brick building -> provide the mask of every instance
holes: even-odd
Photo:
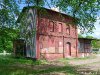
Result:
[[[85,38],[78,38],[78,57],[82,57],[89,56],[91,55],[92,51],[91,41],[95,39]]]
[[[27,25],[26,29],[22,28],[21,31],[22,34],[26,32],[28,36],[26,42],[25,47],[27,48],[23,51],[27,53],[24,53],[26,57],[29,57],[39,59],[50,59],[48,60],[53,59],[62,58],[73,57],[77,57],[78,55],[78,47],[77,49],[78,45],[77,26],[74,22],[75,20],[76,19],[72,17],[65,14],[54,11],[49,9],[43,8],[28,7],[24,7],[21,14],[20,15],[17,21],[19,24],[23,19],[27,19]],[[31,33],[34,31],[36,31],[34,35]],[[26,18],[23,18],[24,15],[26,15]],[[30,40],[31,44],[28,43]]]

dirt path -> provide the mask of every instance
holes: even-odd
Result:
[[[89,64],[96,63],[100,62],[100,56],[96,56],[95,58],[91,59],[79,60],[71,60],[69,63],[76,66],[77,65],[82,65]]]
[[[77,66],[77,71],[82,75],[100,75],[100,56],[97,56],[97,57],[93,59],[79,60],[73,60],[69,61],[70,64],[74,66]]]

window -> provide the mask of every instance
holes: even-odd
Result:
[[[49,28],[51,32],[54,32],[54,23],[55,22],[51,21],[49,23]]]
[[[55,53],[59,53],[59,41],[55,41]]]
[[[53,37],[49,37],[49,46],[52,47],[53,47],[55,42],[53,41],[55,41]]]
[[[40,20],[40,24],[43,25],[44,25],[44,21],[42,17]]]
[[[45,19],[43,18],[41,18],[39,22],[40,23],[39,26],[40,24],[39,29],[41,35],[43,33],[47,31],[46,30],[47,27],[45,25]]]
[[[40,44],[40,49],[43,49],[43,45],[41,41]]]
[[[62,23],[59,23],[58,26],[58,31],[61,32],[62,32]]]
[[[70,34],[70,28],[69,24],[66,28],[66,32],[69,36]]]

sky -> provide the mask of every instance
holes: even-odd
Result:
[[[95,27],[96,28],[92,31],[95,33],[89,34],[91,33],[86,34],[94,37],[97,38],[99,38],[100,40],[100,22],[99,24],[100,20],[100,12],[98,12],[98,16],[97,20],[94,25]],[[24,6],[27,6],[24,4],[20,4],[20,9],[22,10]],[[51,7],[57,11],[59,11],[58,8]],[[86,35],[85,33],[83,36],[87,36]],[[79,29],[78,33],[80,31]],[[47,5],[46,7],[48,8]],[[99,20],[98,21],[98,19],[99,19]]]
[[[89,34],[93,36],[93,37],[100,38],[100,19],[95,22],[95,24],[94,24],[96,29],[92,31],[95,33]],[[100,16],[98,17],[100,18]]]
[[[100,39],[100,19],[98,20],[94,23],[95,29],[94,28],[93,33],[89,34],[91,33],[83,34],[83,36],[88,36],[86,35],[90,36],[94,36],[92,37]],[[80,34],[80,29],[78,29],[78,33]],[[100,17],[100,16],[99,15],[99,17]]]

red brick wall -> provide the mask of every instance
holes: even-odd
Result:
[[[77,53],[76,54],[77,50],[77,31],[76,26],[71,22],[73,22],[73,18],[70,17],[62,14],[62,15],[58,13],[53,11],[47,10],[47,11],[46,15],[40,14],[38,11],[37,31],[37,55],[38,53],[37,58],[40,58],[53,59],[66,57],[68,56],[67,53],[69,52],[66,52],[66,43],[69,42],[70,42],[71,46],[71,56],[74,57],[75,57]],[[64,55],[66,54],[67,56]]]

